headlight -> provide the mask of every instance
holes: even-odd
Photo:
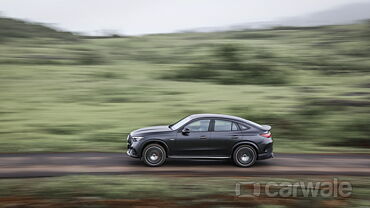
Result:
[[[141,137],[135,136],[131,138],[133,139],[133,141],[137,142],[144,138],[145,137]]]

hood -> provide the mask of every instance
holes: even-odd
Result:
[[[130,133],[133,134],[131,135],[138,134],[152,133],[159,132],[163,132],[172,131],[172,129],[168,128],[170,127],[163,125],[165,126],[157,126],[147,127],[136,130]]]

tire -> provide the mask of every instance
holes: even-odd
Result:
[[[255,164],[257,158],[257,154],[254,148],[248,145],[241,145],[234,150],[233,154],[233,158],[234,162],[237,166],[244,167],[249,167]]]
[[[142,159],[146,165],[153,167],[157,167],[162,165],[165,162],[166,158],[166,152],[164,148],[161,145],[157,144],[149,144],[144,148],[142,156]]]

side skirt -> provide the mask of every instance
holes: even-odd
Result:
[[[223,157],[213,156],[215,157],[209,156],[168,156],[168,158],[181,159],[228,159],[231,157]]]

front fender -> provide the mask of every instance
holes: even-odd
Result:
[[[158,139],[152,138],[154,139],[149,139],[143,142],[140,148],[139,153],[139,157],[141,157],[141,154],[143,150],[145,147],[146,146],[149,144],[153,143],[157,143],[163,146],[164,147],[168,157],[169,149],[169,148],[167,144],[164,140],[160,139]]]

